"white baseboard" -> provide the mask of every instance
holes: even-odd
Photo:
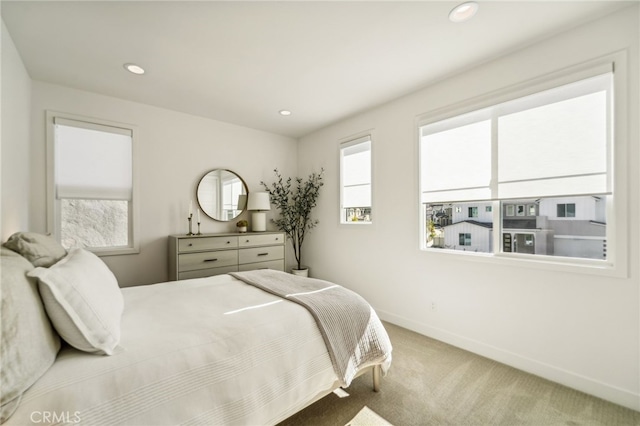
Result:
[[[604,383],[549,364],[544,363],[491,345],[449,332],[445,330],[425,324],[394,314],[376,309],[376,313],[383,320],[426,336],[524,371],[546,379],[603,399],[634,410],[640,411],[640,395],[627,390]]]

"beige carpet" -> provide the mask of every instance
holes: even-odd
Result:
[[[532,425],[585,425],[640,426],[640,413],[565,387],[395,326],[385,323],[394,347],[392,365],[388,375],[382,379],[381,393],[371,391],[371,378],[369,374],[356,379],[346,391],[350,396],[341,398],[331,394],[283,422],[280,426],[299,425],[337,426],[345,425],[366,407],[396,426],[425,425]]]

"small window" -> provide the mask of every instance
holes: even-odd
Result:
[[[464,246],[471,246],[471,234],[469,233],[459,233],[459,245]]]
[[[573,203],[567,203],[565,204],[558,204],[557,207],[557,217],[575,217],[575,204]]]
[[[477,218],[478,216],[478,207],[469,207],[468,210],[468,214],[469,218]]]
[[[49,216],[50,230],[65,248],[82,247],[103,254],[119,254],[137,251],[134,228],[133,129],[126,126],[119,126],[50,113],[48,119],[52,129],[47,141],[53,158],[49,159],[50,212]]]
[[[492,212],[492,206],[485,206],[485,212]]]
[[[366,136],[340,144],[341,211],[341,223],[355,224],[372,222],[372,189],[371,156],[372,148],[371,135]]]

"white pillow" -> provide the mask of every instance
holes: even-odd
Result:
[[[120,325],[124,304],[122,294],[115,277],[103,261],[94,254],[83,249],[78,248],[71,250],[67,256],[49,268],[37,267],[27,275],[39,278],[39,290],[48,315],[59,334],[67,343],[82,351],[111,355],[120,340]]]

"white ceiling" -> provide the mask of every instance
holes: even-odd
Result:
[[[1,5],[2,17],[32,79],[44,81],[117,97],[293,137],[299,137],[346,117],[399,97],[455,73],[626,6],[631,2],[602,1],[480,1],[479,13],[470,22],[454,24],[446,18],[452,7],[463,1],[316,1],[240,1],[230,2],[208,1],[103,1],[3,1]],[[133,75],[122,69],[125,62],[135,62],[148,70],[144,76]],[[294,113],[287,118],[277,114],[280,109],[289,109]]]

